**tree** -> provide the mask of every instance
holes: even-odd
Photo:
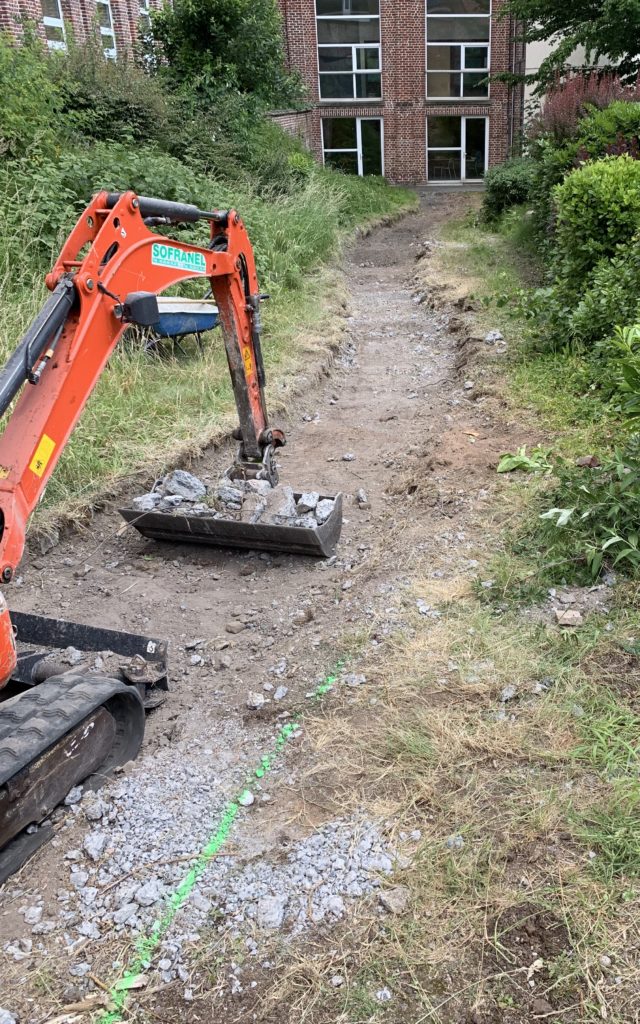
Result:
[[[548,41],[554,49],[544,61],[534,79],[539,83],[540,91],[563,70],[574,51],[581,46],[586,52],[585,64],[593,66],[603,59],[625,79],[635,78],[640,70],[640,0],[582,0],[576,3],[565,0],[507,0],[504,13],[512,15],[525,24],[527,41]]]
[[[172,73],[184,84],[199,82],[217,89],[223,88],[256,94],[271,103],[287,102],[300,93],[298,82],[285,71],[282,24],[276,0],[175,0],[173,7],[168,4],[153,16],[153,34]]]

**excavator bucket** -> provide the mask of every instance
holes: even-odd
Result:
[[[202,515],[194,516],[172,512],[157,511],[143,512],[130,508],[119,509],[127,523],[149,539],[179,543],[187,543],[230,548],[259,550],[324,558],[331,557],[335,552],[341,531],[343,499],[342,493],[330,498],[321,498],[333,502],[333,511],[325,522],[315,527],[245,522],[223,517]],[[293,493],[296,501],[302,496],[298,493]]]

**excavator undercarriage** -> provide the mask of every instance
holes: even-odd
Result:
[[[202,211],[191,205],[121,193],[98,193],[77,221],[46,281],[51,295],[0,374],[0,416],[7,416],[0,442],[0,580],[9,584],[23,555],[27,521],[39,500],[89,397],[120,338],[131,324],[146,330],[159,323],[158,294],[191,278],[206,281],[217,308],[239,420],[237,457],[227,476],[232,480],[260,480],[277,485],[276,451],[285,444],[284,434],[268,424],[261,340],[260,295],[251,245],[244,226],[236,211]],[[116,767],[136,757],[143,739],[145,712],[165,700],[168,682],[166,641],[9,610],[0,594],[0,885],[53,833],[49,815],[75,785],[98,787]],[[330,517],[315,528],[293,524],[239,522],[219,516],[198,517],[122,509],[123,518],[144,535],[157,540],[273,550],[326,557],[334,553],[342,523],[342,497],[336,495]],[[207,221],[211,239],[203,246],[175,241],[157,232],[176,224],[190,224]]]

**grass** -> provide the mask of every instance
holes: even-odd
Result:
[[[405,211],[415,204],[415,196],[377,179],[360,180],[317,169],[291,194],[265,197],[251,192],[245,184],[236,189],[187,171],[195,202],[237,206],[246,221],[255,251],[263,289],[273,296],[265,311],[264,351],[271,407],[281,407],[304,360],[319,362],[340,342],[343,297],[338,279],[326,270],[349,233]],[[132,473],[151,477],[196,454],[235,425],[234,404],[221,336],[217,332],[208,336],[204,353],[187,344],[185,354],[157,360],[129,344],[112,357],[55,472],[38,515],[40,523],[62,514],[75,514],[119,487]],[[5,171],[0,192],[0,292],[4,315],[0,330],[0,357],[7,358],[45,298],[43,278],[58,248],[49,235],[62,239],[72,224],[85,195],[101,185],[132,185],[147,193],[152,184],[143,177],[163,174],[170,192],[181,175],[180,161],[153,153],[132,155],[128,150],[99,144],[78,155],[74,165],[53,167],[58,180],[44,181],[40,171]],[[62,196],[63,213],[49,208],[56,187]]]
[[[280,1004],[293,999],[288,1020],[339,1020],[351,1024],[365,1019],[455,1022],[474,1012],[487,1021],[500,1009],[513,1012],[508,1021],[531,1021],[531,995],[526,974],[534,959],[520,937],[527,921],[535,923],[530,947],[539,948],[535,995],[549,1001],[561,1022],[600,1020],[603,1004],[611,1021],[626,1023],[638,975],[623,932],[640,908],[635,880],[639,869],[637,760],[630,755],[638,734],[634,709],[606,686],[596,688],[592,677],[605,622],[593,621],[575,638],[524,620],[516,608],[497,618],[471,594],[440,605],[443,618],[428,626],[409,617],[403,630],[358,666],[376,686],[377,713],[363,721],[363,706],[336,705],[308,726],[314,781],[345,813],[361,810],[383,816],[408,863],[393,879],[410,890],[410,911],[376,924],[373,905],[348,926],[348,993],[337,994],[327,987],[320,1016],[300,988],[301,972],[327,978],[336,968],[326,964],[321,948],[306,948],[304,957],[276,987]],[[621,983],[603,995],[597,986],[600,956],[614,959]],[[625,620],[604,634],[610,651],[621,651],[631,624]],[[393,990],[393,1004],[380,1005],[371,995],[383,985]],[[504,706],[499,696],[506,684],[516,686],[516,699]],[[417,827],[423,836],[416,846],[401,839]],[[447,848],[450,836],[462,836],[460,847]],[[535,690],[541,679],[548,689]]]
[[[562,437],[562,450],[567,458],[610,450],[619,425],[612,417],[592,385],[593,369],[584,357],[573,352],[541,353],[535,349],[523,305],[524,289],[541,284],[542,276],[533,252],[531,230],[520,210],[505,217],[499,226],[490,230],[479,222],[477,216],[451,223],[443,234],[445,248],[442,257],[443,267],[468,282],[468,289],[479,305],[474,319],[480,330],[498,328],[508,337],[509,350],[505,363],[507,373],[502,391],[509,408],[521,415],[523,411],[529,413],[529,423],[536,436],[552,436],[555,443]]]

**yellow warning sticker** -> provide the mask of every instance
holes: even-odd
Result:
[[[253,369],[253,362],[251,350],[247,345],[243,349],[243,360],[245,368],[245,373],[248,375],[252,373]]]
[[[29,466],[29,469],[37,476],[41,478],[44,473],[54,451],[57,443],[47,435],[43,434]]]

